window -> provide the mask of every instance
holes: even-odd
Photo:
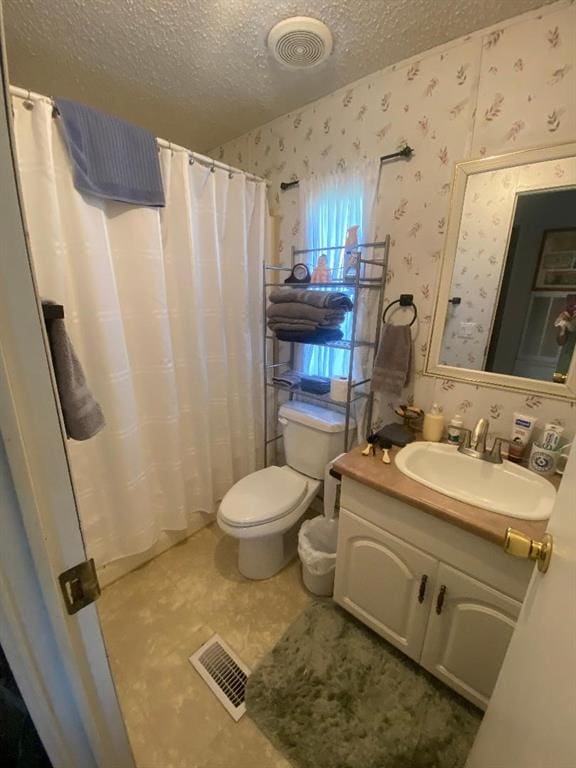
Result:
[[[363,188],[358,184],[351,184],[347,188],[337,185],[331,189],[324,189],[320,194],[312,196],[306,207],[307,228],[307,248],[328,248],[343,245],[349,227],[359,224],[358,239],[362,243],[363,199]],[[302,359],[302,369],[306,374],[329,377],[348,375],[350,352],[346,350],[311,345],[303,348]],[[328,266],[335,278],[342,279],[344,267],[344,248],[335,250],[326,250]],[[352,313],[348,313],[341,329],[346,340],[351,339]],[[345,290],[354,301],[354,290],[343,288],[331,288],[325,290]],[[316,259],[321,255],[322,251],[312,254]],[[309,265],[312,271],[315,263]]]

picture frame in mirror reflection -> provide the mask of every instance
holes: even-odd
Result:
[[[570,228],[558,229],[549,229],[544,231],[542,241],[534,287],[537,290],[552,290],[563,289],[576,291],[576,226]]]
[[[455,168],[447,233],[425,371],[428,375],[562,399],[576,399],[576,253],[571,246],[576,243],[576,142],[536,148],[458,163]]]

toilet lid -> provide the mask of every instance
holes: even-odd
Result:
[[[235,484],[227,493],[223,499],[220,508],[220,515],[227,524],[244,527],[258,525],[278,519],[295,509],[305,496],[307,488],[306,480],[293,472],[276,466],[271,466],[248,475]]]

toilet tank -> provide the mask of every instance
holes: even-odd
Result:
[[[295,470],[311,478],[323,479],[326,464],[347,449],[344,444],[345,430],[345,415],[341,413],[304,402],[292,401],[281,406],[279,410],[279,420],[282,425],[286,463]],[[350,418],[350,430],[355,429],[355,421]]]

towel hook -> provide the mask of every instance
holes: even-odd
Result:
[[[382,322],[385,323],[387,314],[390,309],[397,304],[402,307],[410,307],[413,309],[414,315],[411,321],[408,325],[411,327],[415,322],[418,316],[417,312],[417,308],[414,303],[412,294],[401,294],[399,299],[392,301],[386,308],[382,316]]]

